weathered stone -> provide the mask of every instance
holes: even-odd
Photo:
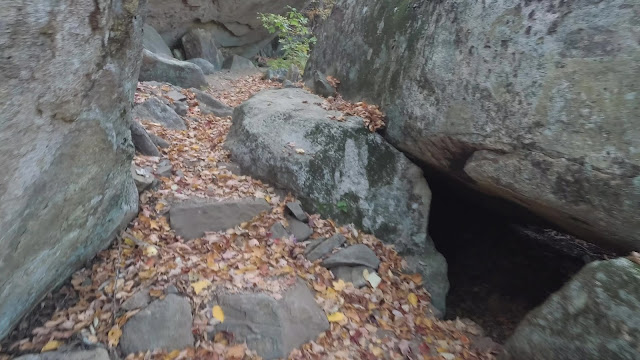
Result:
[[[215,201],[196,199],[177,203],[172,206],[169,213],[171,226],[176,232],[179,235],[185,239],[193,239],[203,236],[205,232],[215,232],[225,230],[250,220],[262,212],[270,210],[270,206],[264,199],[248,198],[237,200]]]
[[[160,163],[157,168],[156,173],[157,176],[162,177],[170,177],[172,173],[173,168],[171,164],[168,160],[164,160],[166,161]]]
[[[264,78],[265,80],[269,80],[283,82],[286,78],[288,71],[287,69],[268,69],[265,73]]]
[[[195,95],[199,103],[200,109],[203,114],[212,114],[216,116],[221,117],[231,116],[233,112],[233,108],[230,107],[215,99],[210,95],[204,92],[194,88],[190,89]]]
[[[287,72],[286,76],[286,80],[288,80],[294,83],[300,81],[301,79],[301,74],[300,70],[295,64],[291,64]]]
[[[130,164],[134,153],[129,126],[142,45],[142,17],[137,8],[145,1],[125,0],[116,2],[85,0],[69,1],[3,1],[0,7],[0,131],[0,319],[0,339],[4,338],[24,314],[39,302],[46,293],[65,281],[78,268],[107,246],[115,236],[137,213],[138,197],[130,170]],[[96,6],[102,10],[95,15]]]
[[[321,72],[316,70],[317,71],[313,71],[312,77],[307,82],[307,86],[311,89],[317,94],[324,97],[331,97],[336,95],[336,90],[329,82],[326,78],[325,74]]]
[[[373,269],[377,269],[380,263],[380,261],[374,252],[367,246],[363,244],[356,244],[343,249],[332,255],[322,262],[322,266],[330,269],[334,267],[343,266],[365,266]]]
[[[170,106],[178,116],[187,116],[189,107],[187,103],[181,101],[179,102],[175,102],[170,105]]]
[[[529,314],[519,325],[514,333],[507,341],[502,359],[527,360],[563,359],[570,360],[628,360],[640,358],[640,284],[640,266],[625,258],[620,258],[614,260],[593,262],[587,265],[562,288]]]
[[[386,137],[394,146],[440,171],[455,176],[481,191],[515,202],[554,222],[579,237],[624,249],[637,250],[640,246],[640,131],[638,124],[640,93],[640,44],[637,40],[638,19],[627,0],[573,1],[554,0],[549,2],[502,0],[491,3],[453,0],[400,4],[396,1],[340,0],[321,29],[305,73],[311,76],[317,69],[340,79],[340,92],[347,99],[380,104],[387,117]]]
[[[296,240],[301,242],[306,240],[313,234],[313,230],[306,224],[296,219],[292,218],[288,218],[287,221],[288,221],[287,232],[293,235]]]
[[[195,28],[190,30],[184,35],[182,37],[182,43],[185,53],[187,59],[201,58],[207,61],[217,69],[221,69],[224,59],[222,53],[218,49],[215,43],[212,33],[202,29]]]
[[[188,62],[162,57],[155,54],[145,49],[143,52],[143,58],[139,78],[140,81],[152,81],[165,82],[185,88],[195,87],[199,88],[208,86],[203,72],[199,66]]]
[[[154,156],[158,157],[162,155],[161,154],[151,136],[141,124],[138,121],[134,120],[130,122],[130,128],[132,140],[136,151],[143,155],[148,156]]]
[[[273,239],[279,239],[287,237],[291,236],[290,235],[284,226],[281,222],[276,222],[270,229],[271,236],[269,236]]]
[[[367,281],[364,277],[364,272],[366,269],[369,273],[373,273],[376,271],[374,269],[364,266],[340,266],[330,269],[335,278],[343,280],[344,282],[348,282],[353,283],[354,287],[359,288],[363,287],[367,285]]]
[[[105,348],[96,348],[91,350],[58,351],[41,353],[39,354],[29,354],[18,357],[14,360],[111,360],[109,354]]]
[[[183,35],[194,27],[203,29],[212,34],[218,44],[230,52],[251,58],[275,37],[275,34],[269,34],[258,18],[257,13],[285,14],[288,5],[300,10],[304,9],[310,0],[219,0],[215,1],[191,0],[187,2],[179,0],[150,1],[147,14],[147,22],[155,27],[171,47],[176,46]]]
[[[223,69],[226,69],[234,71],[245,71],[256,70],[256,68],[252,61],[248,59],[241,56],[236,55],[232,55],[225,59],[223,65]]]
[[[313,295],[307,286],[303,281],[299,280],[296,284],[284,293],[282,299],[278,300],[267,294],[259,293],[224,294],[217,296],[216,303],[224,310],[225,318],[224,322],[216,325],[212,337],[218,332],[225,331],[233,334],[237,342],[246,342],[249,349],[256,351],[261,358],[268,359],[287,358],[288,354],[294,349],[310,341],[314,340],[323,332],[330,328],[325,313],[317,305]]]
[[[193,322],[190,301],[186,298],[173,294],[169,294],[164,299],[155,301],[129,319],[122,329],[122,335],[120,341],[120,348],[126,354],[162,349],[169,351],[193,346],[194,338],[191,331]]]
[[[205,59],[199,58],[194,58],[186,60],[186,61],[194,64],[200,67],[204,74],[207,75],[215,73],[220,68],[216,68],[215,66]]]
[[[182,92],[178,90],[180,88],[171,88],[164,96],[169,98],[170,99],[174,102],[180,102],[185,101],[188,99],[187,98]]]
[[[173,57],[181,61],[186,61],[186,58],[184,54],[181,49],[177,48],[173,48],[172,51]]]
[[[126,311],[129,311],[142,308],[148,306],[152,299],[147,288],[138,291],[131,297],[121,304],[121,308]]]
[[[299,88],[302,87],[295,84],[289,80],[284,80],[283,84],[283,88]]]
[[[131,167],[131,171],[138,193],[141,193],[150,187],[154,181],[154,177],[147,170],[132,164]]]
[[[171,145],[166,140],[152,133],[148,133],[148,135],[153,143],[158,147],[161,148],[167,148]],[[133,134],[133,129],[132,132]]]
[[[346,238],[340,234],[336,234],[328,238],[323,239],[309,247],[305,248],[305,255],[308,260],[312,262],[321,258],[331,253],[333,249],[337,248],[346,242]]]
[[[133,118],[142,121],[151,121],[162,125],[170,129],[186,129],[186,125],[180,116],[170,107],[157,98],[151,97],[142,103],[136,104],[133,110]]]
[[[417,255],[411,254],[407,254],[403,257],[407,263],[407,268],[404,270],[409,273],[419,273],[425,281],[423,281],[423,285],[431,295],[431,302],[436,309],[440,312],[440,315],[444,316],[446,309],[446,297],[450,287],[447,275],[447,262],[443,255],[438,252],[433,252]],[[429,246],[434,246],[432,238],[428,237]]]
[[[296,202],[290,202],[286,204],[286,208],[288,213],[292,215],[298,220],[303,222],[307,222],[308,220],[308,216],[304,211],[300,202],[298,201],[294,201]]]
[[[144,24],[143,31],[143,48],[157,55],[169,58],[173,58],[171,51],[160,35],[158,33],[153,27],[147,24]]]

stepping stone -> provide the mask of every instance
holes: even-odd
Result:
[[[265,360],[286,358],[292,350],[308,342],[316,339],[320,334],[329,329],[329,323],[323,310],[318,306],[312,293],[303,281],[299,280],[285,292],[280,300],[274,299],[270,294],[261,293],[220,294],[212,305],[220,305],[225,315],[224,322],[216,324],[210,338],[214,337],[216,333],[223,331],[233,334],[235,340],[239,343],[246,342],[248,348],[255,351]]]
[[[126,354],[162,349],[169,351],[194,346],[194,338],[191,330],[193,321],[190,301],[186,298],[173,294],[169,294],[162,300],[155,301],[132,317],[124,326],[120,344],[121,350]]]
[[[366,266],[373,269],[377,269],[380,263],[380,261],[374,252],[367,246],[363,244],[358,244],[356,245],[350,246],[330,256],[322,262],[322,266],[330,269],[339,266],[357,266],[359,265]]]
[[[313,230],[306,224],[296,219],[292,218],[288,218],[287,220],[289,224],[286,230],[295,237],[296,241],[300,242],[306,240],[313,234]]]
[[[179,91],[175,89],[171,89],[164,95],[167,97],[171,99],[175,102],[181,102],[186,100],[187,98],[186,96]]]
[[[308,221],[308,217],[307,215],[302,208],[301,204],[298,200],[294,202],[290,202],[286,204],[286,210],[287,208],[289,214],[293,215],[296,219],[303,222],[307,222]]]
[[[139,194],[146,190],[153,184],[154,178],[147,170],[132,164],[131,169],[132,176]]]
[[[270,238],[275,239],[279,239],[287,237],[291,236],[290,235],[282,224],[281,222],[277,222],[270,228],[270,232],[271,234]]]
[[[15,360],[110,360],[109,354],[105,348],[96,348],[89,350],[63,351],[46,352],[38,354],[28,354],[15,358]]]
[[[182,118],[169,106],[164,103],[159,99],[155,97],[151,97],[144,102],[140,104],[135,105],[133,111],[133,117],[141,121],[149,121],[158,123],[169,129],[175,129],[182,130],[187,128]]]
[[[216,201],[201,199],[195,199],[173,204],[169,212],[170,220],[170,224],[177,234],[187,240],[201,237],[207,232],[214,232],[226,230],[247,221],[249,221],[262,212],[272,209],[264,199],[248,198],[238,200]]]
[[[123,303],[122,302],[121,308],[124,310],[129,311],[145,307],[152,301],[151,297],[149,293],[149,289],[141,289]]]
[[[346,238],[340,234],[336,234],[328,238],[318,241],[311,246],[308,246],[305,250],[305,255],[308,260],[312,262],[317,260],[331,253],[332,250],[340,246],[346,242]]]
[[[336,278],[344,281],[345,282],[350,282],[357,288],[363,287],[367,285],[367,281],[363,275],[364,270],[366,270],[370,273],[376,272],[373,269],[365,266],[339,266],[330,270]]]

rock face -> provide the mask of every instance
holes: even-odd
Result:
[[[248,348],[254,350],[264,359],[271,359],[286,358],[293,349],[315,339],[323,332],[329,329],[329,324],[325,314],[316,303],[313,295],[305,283],[300,280],[286,292],[279,301],[267,294],[258,293],[224,294],[218,295],[216,303],[221,307],[225,315],[224,322],[216,325],[214,332],[224,331],[232,333],[237,341],[241,342],[246,341]]]
[[[165,82],[185,88],[195,87],[198,88],[208,86],[202,69],[197,65],[187,62],[169,58],[157,55],[146,49],[143,49],[143,59],[139,77],[139,81],[152,81]]]
[[[193,346],[194,338],[191,330],[193,321],[189,299],[173,294],[168,294],[165,299],[155,301],[135,315],[124,325],[120,345],[123,352],[128,354],[157,349],[172,350]]]
[[[234,113],[232,126],[226,144],[234,160],[247,174],[292,191],[308,211],[314,211],[343,223],[351,223],[377,236],[384,241],[395,244],[398,251],[403,254],[439,255],[426,233],[431,195],[421,170],[377,134],[369,132],[364,126],[360,118],[348,118],[345,122],[329,119],[342,114],[327,111],[315,104],[322,103],[323,99],[299,89],[282,89],[261,92],[237,108]],[[447,282],[445,264],[442,279],[431,279],[440,283]],[[432,296],[444,300],[446,292],[436,293],[432,292]]]
[[[621,0],[589,1],[537,1],[502,0],[490,2],[426,1],[394,1],[340,0],[318,34],[318,40],[305,73],[311,75],[318,69],[341,80],[339,90],[347,99],[371,101],[382,106],[388,117],[387,137],[395,146],[441,171],[455,176],[485,192],[505,198],[532,210],[581,237],[625,249],[640,249],[640,134],[638,98],[640,93],[640,45],[637,40],[638,3]]]
[[[258,13],[285,13],[287,4],[298,9],[303,9],[310,0],[248,0],[244,1],[230,0],[213,1],[209,0],[151,0],[148,7],[147,22],[158,30],[169,46],[175,46],[181,37],[192,28],[202,28],[213,34],[214,37],[219,45],[237,54],[248,57],[252,57],[274,37],[264,30],[258,17]]]
[[[0,146],[0,255],[0,338],[4,337],[23,314],[39,301],[46,292],[62,282],[78,267],[108,245],[118,232],[137,212],[137,192],[129,169],[134,150],[129,129],[130,111],[137,80],[142,46],[142,22],[137,10],[146,1],[63,0],[55,2],[6,2],[1,5],[0,56]]]
[[[623,258],[613,260],[593,262],[583,268],[572,280],[540,306],[534,310],[523,320],[505,346],[506,353],[501,359],[534,360],[552,359],[581,360],[596,360],[600,359],[623,360],[640,359],[640,351],[640,265]]]

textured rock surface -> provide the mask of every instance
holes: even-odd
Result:
[[[181,117],[177,115],[175,111],[170,107],[157,98],[151,97],[142,103],[134,105],[133,114],[134,119],[141,121],[149,121],[160,124],[170,129],[186,129],[186,125]]]
[[[200,109],[203,114],[212,114],[216,116],[221,117],[231,116],[233,112],[233,108],[228,106],[214,98],[210,95],[204,92],[193,88],[189,90],[194,93],[199,104]]]
[[[163,39],[153,27],[147,24],[145,24],[143,28],[143,48],[157,55],[169,58],[173,58],[171,51]]]
[[[216,46],[212,33],[202,29],[192,29],[185,34],[182,38],[182,43],[186,58],[188,59],[199,58],[205,59],[217,69],[221,69],[224,59],[222,54]]]
[[[16,358],[15,360],[110,360],[109,354],[106,349],[101,348],[97,348],[92,350],[81,350],[65,352],[59,351],[51,352],[47,352],[39,354],[30,354],[21,356]]]
[[[506,354],[501,359],[534,360],[558,359],[575,360],[596,360],[600,359],[619,360],[640,359],[640,291],[640,265],[623,258],[613,260],[593,262],[583,268],[573,279],[525,318],[505,345]]]
[[[359,288],[363,287],[367,285],[367,281],[364,277],[364,271],[366,270],[370,273],[374,273],[374,270],[365,266],[337,266],[339,267],[332,268],[331,271],[336,278],[344,281],[352,283],[354,287]]]
[[[62,0],[54,2],[29,1],[5,2],[0,6],[0,50],[0,166],[0,281],[0,338],[4,337],[24,313],[41,299],[47,291],[64,281],[72,272],[109,244],[116,234],[137,212],[137,192],[129,169],[134,150],[129,129],[130,113],[136,82],[142,44],[142,22],[137,10],[145,1],[124,0],[116,2],[102,0]],[[95,14],[96,6],[102,10]]]
[[[305,249],[305,256],[308,260],[312,262],[321,258],[329,254],[336,248],[340,246],[345,243],[346,239],[343,235],[337,234],[325,239],[316,240],[316,242],[312,244]]]
[[[128,320],[122,330],[122,335],[120,341],[120,347],[125,354],[140,352],[157,349],[172,350],[193,346],[194,338],[191,330],[193,321],[189,299],[173,294],[168,294],[164,299],[155,301]]]
[[[177,233],[185,239],[191,239],[203,236],[205,232],[214,232],[228,229],[252,219],[262,212],[270,209],[270,205],[263,199],[245,198],[247,199],[220,201],[197,199],[177,203],[172,206],[169,213],[171,226]]]
[[[215,326],[215,332],[224,331],[232,333],[238,342],[246,341],[248,347],[256,352],[265,359],[287,358],[288,354],[295,348],[315,339],[323,332],[330,328],[325,313],[316,303],[313,295],[305,283],[299,280],[295,285],[284,293],[281,300],[277,300],[269,295],[260,293],[228,294],[218,295],[216,303],[223,309],[225,316],[225,321]]]
[[[204,59],[200,58],[193,58],[186,60],[186,61],[194,64],[200,67],[203,72],[205,75],[209,75],[215,73],[218,69],[212,64],[208,61]]]
[[[380,263],[380,261],[374,252],[367,246],[363,244],[356,244],[343,249],[330,256],[322,262],[322,266],[330,269],[339,266],[365,266],[373,269],[377,269]]]
[[[240,55],[251,57],[258,53],[273,37],[264,30],[258,17],[257,13],[285,13],[287,5],[300,9],[304,8],[309,0],[220,0],[216,1],[206,0],[150,0],[148,8],[147,22],[156,28],[170,46],[176,45],[180,38],[192,28],[202,28],[212,33],[217,43],[221,46]]]
[[[233,55],[224,60],[223,68],[234,71],[244,71],[255,70],[256,68],[252,61],[247,58],[237,55]]]
[[[143,53],[142,65],[140,69],[139,81],[152,81],[165,82],[185,88],[195,87],[198,88],[208,86],[202,70],[199,66],[188,62],[175,59],[171,59],[157,55],[145,49]]]
[[[396,1],[340,0],[318,34],[318,39],[305,74],[319,70],[340,79],[340,92],[351,100],[366,100],[381,105],[388,117],[387,138],[399,149],[484,191],[516,202],[555,222],[579,236],[624,248],[640,248],[640,130],[640,115],[640,46],[637,37],[639,2],[623,0],[587,1],[537,1],[501,0],[488,2],[466,1]]]
[[[134,120],[130,124],[130,128],[132,140],[136,151],[143,155],[148,156],[162,156],[151,136],[146,130],[139,122]]]

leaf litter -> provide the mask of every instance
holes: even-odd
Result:
[[[9,359],[17,354],[96,345],[116,348],[120,340],[123,325],[139,310],[125,311],[120,308],[121,304],[139,291],[148,291],[152,299],[164,298],[169,288],[174,287],[191,300],[194,318],[193,333],[197,340],[195,347],[182,350],[150,352],[130,355],[125,359],[259,359],[256,354],[223,333],[219,333],[212,339],[207,336],[211,320],[224,322],[224,314],[219,305],[209,309],[206,304],[215,292],[263,291],[277,298],[301,277],[315,293],[316,301],[325,312],[331,328],[317,339],[290,353],[291,359],[495,359],[495,346],[474,347],[474,340],[485,340],[478,326],[467,320],[443,321],[433,317],[428,291],[423,289],[421,275],[402,273],[406,263],[394,250],[377,239],[350,226],[340,226],[315,214],[310,216],[309,224],[314,230],[313,239],[342,233],[350,244],[365,244],[375,251],[382,262],[377,273],[364,274],[370,285],[361,289],[337,279],[317,261],[311,264],[303,255],[306,244],[289,239],[270,239],[269,229],[276,221],[284,221],[284,203],[295,200],[292,196],[279,193],[271,186],[253,178],[232,173],[227,167],[230,155],[222,147],[232,119],[201,114],[193,93],[183,89],[189,106],[187,130],[170,130],[152,122],[143,124],[148,131],[169,141],[170,147],[161,151],[173,166],[172,176],[161,178],[158,188],[140,194],[140,213],[109,248],[101,252],[85,267],[75,272],[67,283],[47,296],[37,309],[0,346],[0,360]],[[190,197],[218,199],[263,198],[273,206],[271,211],[227,231],[208,233],[202,238],[186,241],[172,232],[166,216],[172,202]],[[282,86],[254,75],[233,80],[232,86],[212,95],[230,106],[236,106],[260,90]],[[363,103],[348,105],[340,96],[322,105],[351,115],[374,114],[367,126],[373,131],[383,125],[380,109]],[[136,103],[151,96],[163,96],[170,87],[139,84],[135,98]],[[161,158],[138,156],[133,159],[136,165],[156,171]]]

